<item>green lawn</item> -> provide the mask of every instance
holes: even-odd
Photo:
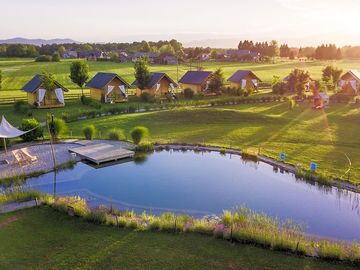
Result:
[[[70,124],[69,128],[75,136],[82,136],[82,127],[93,123],[103,135],[110,129],[116,127],[128,131],[135,126],[142,125],[150,128],[151,138],[154,142],[169,143],[180,143],[205,144],[228,147],[257,152],[260,146],[260,153],[278,159],[282,151],[286,152],[288,162],[294,164],[300,164],[308,170],[311,162],[317,162],[320,172],[329,173],[337,177],[343,176],[349,165],[344,153],[348,155],[352,162],[351,182],[360,184],[360,129],[358,124],[360,117],[360,108],[353,105],[333,105],[326,113],[312,110],[310,105],[306,104],[289,111],[287,103],[271,103],[269,104],[252,104],[223,107],[216,107],[205,109],[181,109],[165,112],[152,112],[140,114],[121,115],[80,121]]]
[[[350,165],[345,154],[351,159],[352,165],[350,181],[356,184],[360,184],[360,130],[359,126],[360,116],[360,107],[356,105],[334,104],[325,112],[312,110],[310,104],[303,104],[291,111],[288,108],[288,103],[262,103],[198,109],[174,109],[170,111],[141,113],[104,117],[78,121],[70,123],[68,132],[64,137],[83,137],[82,128],[86,125],[94,124],[100,132],[102,138],[106,138],[107,131],[115,127],[129,132],[134,126],[141,125],[149,127],[152,141],[163,143],[178,143],[205,144],[223,147],[235,148],[255,153],[260,149],[260,154],[277,159],[283,150],[286,154],[286,161],[294,165],[301,164],[303,168],[309,169],[310,162],[317,162],[319,171],[345,180],[349,177],[344,175]],[[45,121],[47,113],[52,112],[59,117],[64,113],[73,113],[92,109],[77,102],[69,102],[65,108],[50,110],[33,110],[33,115],[40,121]],[[2,106],[4,115],[14,124],[20,124],[22,118],[26,118],[26,115],[14,113],[12,106]]]
[[[238,244],[234,245],[222,240],[194,234],[175,234],[144,232],[136,232],[86,223],[78,218],[73,218],[45,207],[41,207],[0,215],[0,269],[157,269],[285,269],[328,270],[355,269],[349,266],[333,264],[309,258],[293,256],[278,252],[265,250],[251,246]]]
[[[20,90],[23,86],[29,80],[36,74],[44,70],[55,74],[58,81],[70,89],[78,94],[79,90],[69,79],[69,68],[72,60],[66,60],[56,63],[38,63],[31,59],[12,59],[0,58],[0,68],[3,72],[3,85],[0,91],[0,97],[18,96],[24,93]],[[360,69],[360,60],[344,60],[340,61],[311,61],[307,62],[291,61],[280,61],[274,64],[244,63],[225,63],[217,62],[201,63],[202,67],[207,70],[214,70],[219,67],[223,68],[226,78],[230,77],[237,69],[249,69],[253,71],[264,81],[271,82],[273,75],[284,77],[289,74],[292,69],[297,68],[301,68],[309,70],[313,78],[320,79],[321,75],[321,71],[326,65],[333,64],[346,70],[355,69]],[[117,73],[130,83],[134,81],[133,63],[89,62],[91,77],[100,71],[107,72],[113,72]],[[153,65],[150,70],[154,72],[159,71],[168,73],[174,80],[177,80],[177,67],[169,65]],[[179,78],[190,68],[184,65],[179,65]]]

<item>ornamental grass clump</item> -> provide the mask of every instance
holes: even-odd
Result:
[[[14,202],[30,201],[31,200],[39,199],[43,196],[40,192],[33,190],[24,189],[19,187],[17,187],[4,191],[0,193],[0,205],[7,203]]]
[[[97,224],[107,224],[109,218],[106,212],[102,209],[97,209],[92,211],[91,211],[85,215],[85,220],[86,220],[92,223]]]
[[[123,131],[124,130],[113,128],[115,129],[111,129],[108,134],[108,138],[111,140],[116,141],[125,141],[126,139],[126,137]]]
[[[52,207],[61,212],[65,212],[66,213],[69,211],[69,207],[72,207],[74,211],[74,215],[77,216],[82,217],[86,217],[90,212],[90,211],[87,205],[86,200],[78,196],[74,196],[72,197],[59,197],[55,199],[52,205]]]
[[[141,143],[136,146],[136,151],[142,153],[147,153],[152,152],[154,151],[154,147],[153,143],[149,142],[145,142],[147,143]]]
[[[94,125],[90,125],[83,128],[83,133],[85,137],[86,140],[92,140],[96,135],[97,131],[95,126]]]
[[[146,127],[140,126],[136,126],[138,127],[133,128],[130,132],[133,142],[137,145],[141,142],[146,138],[149,136],[149,131]]]
[[[316,250],[318,257],[319,257],[326,260],[337,261],[341,261],[345,259],[350,259],[349,256],[344,248],[345,244],[327,241],[321,241],[317,246],[317,252]]]

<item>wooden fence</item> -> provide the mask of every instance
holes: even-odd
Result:
[[[21,95],[17,96],[5,97],[0,97],[0,105],[12,104],[16,102],[17,101],[27,101],[27,96],[25,95]],[[79,92],[79,94],[75,94],[69,93],[70,94],[65,93],[64,98],[65,96],[65,100],[76,100],[80,99],[81,95]],[[88,97],[90,96],[89,94],[85,93],[84,95]]]

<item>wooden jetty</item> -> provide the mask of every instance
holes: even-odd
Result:
[[[135,154],[135,152],[125,149],[118,145],[114,145],[106,143],[93,143],[95,144],[90,144],[74,148],[69,149],[69,152],[74,153],[80,156],[84,159],[92,162],[98,165],[103,163],[115,161],[128,158],[132,158]]]

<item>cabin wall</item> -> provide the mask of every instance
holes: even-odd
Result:
[[[90,97],[95,100],[100,102],[104,102],[105,98],[105,94],[107,93],[108,86],[114,86],[114,90],[108,95],[108,100],[113,100],[116,102],[126,102],[127,100],[126,96],[122,93],[119,87],[123,85],[127,88],[125,84],[120,80],[117,78],[115,78],[104,87],[104,89],[100,89],[90,88]]]
[[[250,74],[243,78],[246,80],[246,84],[245,89],[254,89],[256,88],[253,82],[251,81],[258,78],[256,78],[256,77],[251,74]],[[239,83],[235,82],[230,82],[230,86],[231,88],[235,88],[237,89],[241,88],[242,84],[242,81],[238,82]]]
[[[188,88],[189,88],[193,90],[195,94],[199,94],[200,93],[205,89],[206,85],[207,84],[201,85],[185,84],[181,84],[181,87],[183,91]]]
[[[43,100],[38,107],[39,108],[51,108],[62,107],[65,105],[61,103],[60,103],[56,96],[55,91],[47,91]],[[32,93],[29,93],[27,94],[28,102],[30,105],[35,105],[38,99],[38,89]]]
[[[170,85],[171,81],[164,77],[157,83],[160,83],[161,86],[159,90],[156,92],[157,86],[155,85],[151,88],[142,90],[138,88],[137,87],[136,94],[138,96],[142,95],[141,94],[141,93],[146,92],[157,97],[161,98],[165,98],[171,88]]]

